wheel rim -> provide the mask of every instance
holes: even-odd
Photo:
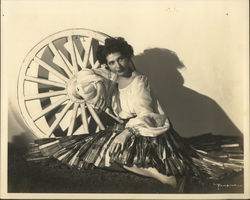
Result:
[[[18,101],[21,114],[25,122],[35,135],[40,138],[47,137],[57,137],[75,134],[87,133],[104,129],[104,126],[96,111],[82,99],[76,96],[72,93],[77,74],[81,69],[88,68],[97,68],[100,66],[95,56],[96,48],[98,44],[103,44],[105,40],[108,36],[102,33],[84,29],[71,29],[56,33],[46,38],[36,45],[28,54],[23,62],[19,75],[18,82]]]

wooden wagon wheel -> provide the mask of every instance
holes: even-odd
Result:
[[[26,57],[23,63],[19,74],[18,83],[18,102],[22,117],[28,126],[36,136],[40,138],[47,137],[56,137],[89,132],[89,124],[95,122],[97,128],[95,131],[101,130],[105,128],[100,118],[95,110],[82,99],[74,95],[72,92],[75,86],[76,76],[81,69],[88,68],[95,68],[100,67],[95,55],[96,48],[98,44],[103,44],[105,39],[109,36],[102,33],[84,29],[72,29],[59,32],[44,39],[31,50]]]

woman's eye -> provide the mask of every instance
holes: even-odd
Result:
[[[107,64],[112,66],[114,63],[114,61],[112,61]]]
[[[121,59],[120,57],[118,61],[120,62],[123,62],[125,58],[121,57]]]

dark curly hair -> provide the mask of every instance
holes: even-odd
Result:
[[[120,37],[116,38],[109,38],[105,39],[105,44],[103,45],[99,45],[96,52],[96,56],[100,64],[107,64],[107,60],[106,59],[107,55],[111,54],[112,53],[119,52],[124,56],[130,59],[134,54],[134,52],[132,46],[127,43],[124,38]]]

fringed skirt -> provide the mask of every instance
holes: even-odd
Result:
[[[205,180],[218,180],[229,174],[243,170],[243,148],[235,137],[221,136],[215,136],[211,134],[207,134],[197,137],[189,139],[179,136],[172,127],[163,134],[156,137],[147,137],[134,135],[129,138],[124,145],[124,149],[114,154],[109,149],[114,138],[125,128],[118,124],[94,134],[86,134],[69,136],[58,138],[53,138],[39,139],[30,145],[29,151],[26,156],[26,161],[39,161],[54,158],[69,166],[84,170],[85,169],[91,169],[95,167],[109,167],[114,164],[122,166],[126,166],[130,167],[135,166],[139,168],[155,168],[161,173],[169,176],[182,177],[187,176],[200,181]]]

